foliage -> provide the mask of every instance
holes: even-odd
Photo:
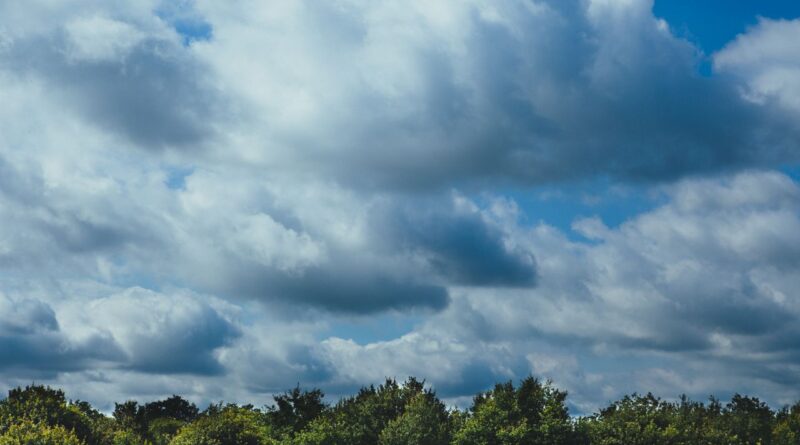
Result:
[[[115,404],[113,416],[117,423],[125,432],[125,437],[136,435],[142,440],[155,445],[161,445],[168,444],[171,440],[184,425],[196,419],[200,412],[195,405],[176,395],[174,395],[166,399],[152,402],[142,405],[135,401],[131,401]]]
[[[402,383],[389,378],[382,385],[363,387],[354,396],[341,398],[334,406],[328,406],[320,389],[302,390],[300,386],[273,397],[274,405],[259,410],[250,405],[212,404],[203,413],[193,404],[177,396],[142,404],[133,400],[116,404],[112,416],[103,414],[84,401],[69,402],[61,390],[35,385],[9,390],[8,398],[0,401],[0,445],[518,445],[796,445],[800,443],[800,403],[774,411],[760,399],[735,394],[726,405],[713,397],[706,403],[693,401],[684,396],[674,401],[663,400],[651,394],[626,396],[588,417],[571,418],[567,408],[567,394],[548,383],[529,377],[515,385],[511,381],[498,384],[488,391],[476,395],[469,410],[448,409],[443,401],[421,381],[411,378]]]
[[[776,423],[772,433],[772,440],[774,445],[787,445],[800,443],[800,401],[790,408],[786,407],[779,411],[776,416]]]
[[[0,437],[0,445],[82,445],[83,443],[75,434],[64,427],[60,425],[52,426],[40,423],[36,423],[28,419],[10,425]]]
[[[567,394],[554,388],[549,382],[543,384],[532,376],[523,380],[517,389],[512,382],[497,384],[494,389],[475,397],[471,411],[472,415],[464,422],[463,427],[455,433],[453,445],[484,445],[539,444],[543,445],[573,443],[573,426],[565,404]]]
[[[302,391],[299,385],[291,390],[273,397],[276,405],[267,409],[267,420],[272,425],[274,430],[283,436],[293,437],[307,426],[311,421],[320,416],[327,407],[323,400],[324,394],[321,390],[317,389],[309,391]]]
[[[388,424],[380,433],[379,445],[445,445],[449,443],[449,435],[448,414],[443,403],[436,398],[434,393],[426,391],[415,394],[407,404],[403,414],[392,420]]]
[[[116,445],[151,445],[138,434],[130,430],[118,430],[113,433],[111,440],[111,444]]]
[[[28,386],[24,388],[17,388],[10,390],[7,398],[0,402],[0,432],[4,433],[10,430],[15,424],[28,422],[50,428],[60,427],[75,434],[78,439],[91,445],[96,442],[92,436],[91,420],[78,406],[68,404],[63,391],[44,386]]]
[[[151,439],[153,445],[168,445],[174,436],[185,426],[187,422],[170,417],[163,417],[161,418],[156,418],[150,421],[148,427],[148,432],[147,436]]]
[[[306,445],[340,444],[371,445],[378,443],[380,434],[389,423],[402,415],[408,402],[415,396],[423,392],[424,383],[410,377],[402,386],[393,379],[388,379],[377,387],[371,386],[362,388],[356,396],[343,399],[332,408],[310,423],[307,429],[297,435],[295,443]]]
[[[269,445],[278,443],[271,436],[270,431],[261,412],[248,407],[240,407],[233,404],[209,410],[192,423],[182,428],[170,443],[172,445]]]

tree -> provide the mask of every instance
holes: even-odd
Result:
[[[111,441],[111,445],[150,445],[150,443],[144,439],[138,434],[130,430],[118,430],[114,432]]]
[[[148,425],[148,432],[147,436],[154,445],[167,445],[187,423],[181,420],[169,417],[162,417],[150,421]]]
[[[183,427],[170,443],[170,445],[273,445],[278,443],[271,437],[270,430],[261,413],[248,407],[240,407],[233,404],[209,410],[193,422]]]
[[[145,435],[147,431],[147,423],[143,408],[135,401],[129,400],[122,403],[115,403],[115,408],[112,414],[120,428],[135,432],[141,436]]]
[[[573,439],[573,427],[565,404],[566,393],[555,389],[550,382],[543,383],[531,376],[521,382],[519,388],[515,388],[511,381],[495,385],[493,390],[477,395],[474,400],[470,416],[463,422],[463,426],[455,433],[453,443],[457,445],[485,445],[540,444],[544,445],[570,443]]]
[[[726,424],[730,432],[735,436],[735,444],[748,445],[767,445],[771,443],[774,414],[768,405],[756,398],[743,396],[735,394],[723,412]]]
[[[402,415],[390,421],[382,431],[378,443],[382,445],[445,445],[449,443],[448,414],[443,403],[436,398],[434,393],[426,391],[416,394],[407,404]]]
[[[166,399],[145,404],[142,408],[143,412],[142,416],[147,423],[156,419],[167,418],[178,420],[184,422],[190,422],[197,418],[199,411],[197,406],[177,395],[174,395]]]
[[[669,406],[658,398],[649,393],[644,396],[636,395],[627,396],[604,409],[598,414],[592,417],[590,432],[591,443],[601,445],[658,445],[664,443],[663,434],[670,422],[667,410]]]
[[[84,443],[71,431],[60,425],[51,426],[43,423],[36,423],[28,419],[12,424],[0,437],[0,445],[83,445]]]
[[[131,401],[115,404],[113,416],[117,424],[121,429],[135,434],[142,440],[146,440],[155,444],[167,444],[183,425],[197,418],[199,411],[197,406],[176,395],[174,395],[166,399],[152,402],[141,405],[135,401]],[[127,434],[125,437],[134,437]]]
[[[307,426],[311,421],[319,416],[327,407],[323,400],[324,394],[321,390],[317,389],[309,391],[302,391],[299,386],[280,395],[274,396],[276,406],[268,408],[267,419],[276,431],[280,431],[282,435],[286,435],[292,437]]]
[[[377,387],[371,386],[362,388],[354,397],[345,398],[311,422],[308,427],[296,435],[294,443],[305,445],[375,445],[379,440],[381,433],[389,423],[403,414],[409,401],[424,390],[424,383],[410,377],[406,382],[400,385],[393,379],[388,379]]]
[[[779,411],[776,416],[776,422],[772,434],[772,441],[773,445],[794,445],[800,442],[800,401],[790,408],[786,407]]]
[[[67,431],[73,432],[79,440],[91,444],[98,443],[92,436],[92,430],[89,418],[76,405],[68,405],[63,391],[44,386],[31,385],[24,388],[17,388],[10,390],[7,398],[0,402],[0,434],[8,431],[16,424],[27,421],[35,425],[40,425],[50,428],[61,426]]]

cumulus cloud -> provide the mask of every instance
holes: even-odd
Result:
[[[0,362],[0,374],[9,374],[24,373],[33,377],[49,378],[62,371],[79,370],[98,362],[119,357],[119,350],[108,336],[96,335],[75,339],[67,332],[62,331],[53,309],[43,301],[27,298],[13,298],[0,293]]]
[[[568,347],[582,358],[581,364],[590,370],[599,356],[617,356],[633,368],[649,362],[659,372],[675,367],[681,368],[670,384],[660,383],[672,391],[688,390],[697,379],[697,397],[712,390],[726,391],[726,387],[702,379],[701,374],[712,368],[723,376],[725,384],[753,388],[747,379],[756,378],[769,382],[770,390],[755,388],[774,400],[791,398],[785,394],[796,381],[795,327],[800,316],[795,296],[800,262],[800,245],[795,235],[800,229],[800,187],[784,174],[751,172],[725,178],[684,181],[666,189],[667,203],[611,229],[598,219],[578,220],[574,229],[594,242],[571,241],[560,231],[545,225],[516,232],[538,254],[541,279],[537,288],[526,291],[465,289],[457,293],[452,306],[426,323],[419,331],[400,340],[361,346],[334,340],[329,345],[344,351],[345,356],[362,355],[361,360],[377,363],[392,363],[401,375],[413,373],[414,364],[434,363],[428,353],[451,365],[489,356],[496,369],[507,365],[508,375],[519,377],[532,370],[548,374],[561,368],[548,365],[547,353],[534,353],[556,345]],[[520,351],[534,351],[532,365],[513,367]],[[585,396],[586,374],[581,381],[567,381],[568,386],[580,388],[579,400]],[[646,390],[657,376],[625,388]],[[449,381],[458,372],[447,371],[441,380]],[[487,354],[486,348],[516,353]],[[361,379],[361,368],[355,365],[351,371]],[[630,361],[631,354],[639,358],[637,366]],[[503,373],[483,371],[494,378]],[[689,369],[676,363],[690,362]]]
[[[700,393],[758,375],[756,388],[773,398],[796,380],[798,242],[800,191],[789,176],[764,170],[797,161],[797,73],[793,47],[797,22],[764,20],[714,55],[714,73],[701,77],[696,67],[704,55],[651,14],[651,1],[423,2],[198,2],[86,2],[67,6],[45,1],[0,4],[0,343],[1,373],[11,383],[37,371],[95,400],[106,395],[157,397],[182,390],[199,402],[276,391],[302,380],[340,391],[390,375],[418,374],[454,400],[498,380],[535,372],[562,379],[583,411],[636,385],[686,386]],[[539,218],[503,195],[507,189],[595,178],[631,183],[663,193],[664,203],[615,227],[598,218],[579,219],[570,231],[528,222]],[[339,322],[376,315],[419,318],[398,338],[362,342],[327,334]],[[716,382],[701,377],[710,368],[725,374]]]
[[[672,35],[667,24],[651,16],[651,1],[617,2],[594,1],[503,4],[470,1],[444,7],[427,3],[337,3],[323,8],[303,2],[287,7],[246,4],[239,10],[203,3],[198,8],[205,12],[216,32],[214,40],[198,47],[197,52],[252,110],[250,128],[257,128],[246,140],[264,149],[250,148],[243,157],[270,165],[289,163],[296,170],[328,175],[357,186],[387,185],[414,188],[449,184],[455,181],[498,178],[532,183],[602,174],[629,179],[673,178],[691,172],[796,159],[792,134],[771,131],[780,123],[763,119],[764,110],[738,95],[736,82],[700,77],[696,68],[701,56],[696,48]]]
[[[86,309],[85,322],[103,332],[109,333],[127,354],[127,360],[121,366],[144,372],[162,373],[217,374],[223,370],[215,354],[216,350],[229,344],[241,334],[237,325],[217,308],[202,299],[183,294],[165,295],[142,289],[133,288],[111,296],[92,301]]]
[[[800,20],[773,20],[761,18],[757,25],[740,35],[714,56],[714,66],[718,70],[736,77],[745,83],[744,96],[757,103],[774,102],[795,112],[800,111],[800,69],[798,49],[792,43],[800,34]]]
[[[184,48],[178,33],[152,13],[153,6],[141,1],[138,5],[118,6],[87,3],[74,8],[63,8],[43,2],[32,2],[28,6],[6,5],[0,11],[8,20],[3,28],[5,37],[0,56],[4,74],[27,81],[36,80],[43,83],[51,95],[58,99],[58,109],[83,115],[84,121],[122,135],[145,149],[184,148],[200,148],[213,133],[212,121],[222,120],[226,100],[217,94],[203,74],[207,69]]]

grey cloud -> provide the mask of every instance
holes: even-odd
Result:
[[[451,285],[528,287],[534,285],[536,280],[535,259],[530,252],[505,246],[506,236],[498,225],[488,220],[477,208],[461,208],[451,199],[450,205],[437,202],[427,203],[421,200],[387,211],[373,222],[377,232],[376,237],[386,237],[389,248],[404,250],[423,257],[433,271]]]
[[[289,273],[267,269],[254,264],[241,264],[230,268],[207,284],[209,288],[221,293],[226,293],[263,300],[320,308],[335,312],[344,312],[365,314],[390,309],[404,310],[414,308],[441,309],[446,306],[449,300],[447,291],[444,287],[385,271],[364,259],[353,258],[344,253],[341,257],[334,257],[331,262],[322,266],[311,266],[301,271]],[[197,283],[203,285],[203,280]]]
[[[99,362],[117,359],[122,355],[113,339],[100,335],[93,335],[80,339],[70,338],[60,327],[53,310],[49,305],[39,300],[26,298],[22,299],[12,299],[0,293],[0,372],[12,369],[37,375],[51,375],[59,372],[80,370]]]
[[[659,379],[668,390],[685,383],[696,392],[746,382],[756,375],[772,396],[783,391],[797,369],[796,297],[800,260],[800,190],[787,175],[753,171],[667,185],[665,203],[613,228],[594,218],[574,225],[591,243],[575,241],[546,224],[530,227],[467,200],[461,208],[441,190],[495,191],[510,183],[537,184],[600,176],[627,181],[661,180],[798,160],[793,76],[781,83],[763,82],[795,64],[794,49],[775,44],[793,40],[796,24],[765,22],[717,55],[711,77],[697,75],[698,49],[674,37],[650,12],[650,2],[575,1],[511,3],[447,3],[439,12],[423,1],[325,5],[297,2],[285,10],[256,2],[200,2],[190,19],[213,27],[212,39],[188,43],[153,15],[153,4],[121,12],[59,12],[57,26],[38,16],[9,23],[12,38],[0,34],[0,218],[0,289],[35,283],[31,298],[14,299],[13,310],[0,311],[0,356],[5,376],[41,372],[122,392],[152,394],[190,373],[204,388],[180,387],[221,397],[292,386],[292,375],[334,389],[411,373],[428,378],[453,398],[532,370],[565,368],[583,406]],[[424,319],[399,338],[362,345],[336,338],[317,341],[323,327],[280,324],[250,312],[251,306],[320,325],[383,311],[414,314]],[[76,281],[112,288],[84,295],[63,288]],[[576,354],[551,367],[546,359],[560,348]],[[702,378],[707,369],[723,369],[721,383]],[[119,290],[135,284],[176,291]],[[86,320],[75,315],[75,304],[92,308]],[[76,19],[90,39],[71,36]],[[173,167],[188,174],[173,182],[166,174]],[[234,304],[192,293],[213,292]]]
[[[183,295],[165,295],[135,288],[106,298],[93,301],[90,306],[90,323],[101,330],[111,333],[127,356],[125,360],[118,362],[118,366],[147,373],[167,374],[180,373],[203,375],[218,375],[225,371],[215,355],[215,350],[229,345],[241,335],[240,328],[202,298]]]
[[[530,251],[510,244],[501,226],[488,213],[464,197],[438,195],[422,200],[379,194],[365,199],[346,190],[328,189],[323,184],[311,183],[289,190],[262,184],[255,178],[242,176],[229,181],[224,192],[217,182],[208,182],[210,174],[198,172],[189,178],[185,190],[181,191],[185,214],[180,214],[179,221],[197,221],[181,225],[181,236],[170,241],[170,263],[163,266],[178,284],[232,297],[246,297],[258,300],[324,308],[336,312],[371,313],[389,309],[405,310],[415,308],[442,310],[449,302],[447,287],[456,285],[529,287],[535,284],[535,260]],[[202,203],[202,218],[192,213],[195,201]],[[209,243],[218,233],[228,233],[222,242]]]
[[[409,282],[405,279],[382,275],[379,271],[359,270],[358,266],[346,269],[341,269],[335,265],[327,270],[308,270],[302,276],[290,277],[283,276],[275,285],[274,291],[288,301],[300,301],[336,311],[368,313],[388,309],[407,309],[417,307],[439,310],[447,305],[449,298],[446,288],[437,285]]]
[[[38,331],[58,331],[59,327],[55,314],[51,307],[43,302],[38,300],[26,299],[19,301],[13,301],[3,295],[0,299],[2,311],[0,328],[3,332],[15,334],[23,334],[34,333]]]
[[[199,149],[213,136],[214,122],[223,116],[224,101],[214,90],[203,74],[208,70],[191,55],[187,49],[167,38],[145,37],[120,54],[109,58],[85,59],[71,57],[69,48],[62,42],[69,39],[63,30],[50,37],[34,37],[27,40],[15,41],[0,57],[6,71],[19,76],[31,76],[45,80],[53,95],[60,98],[63,105],[74,112],[82,113],[87,121],[120,135],[145,148],[154,150],[172,147]]]
[[[118,347],[111,339],[99,336],[92,338],[85,342],[74,344],[57,333],[44,332],[35,334],[22,334],[14,336],[0,336],[0,358],[3,370],[14,369],[21,373],[30,373],[34,375],[45,373],[50,376],[61,372],[78,371],[89,369],[98,363],[111,361],[121,358],[121,352]]]
[[[448,6],[450,21],[438,21],[435,11],[423,3],[411,3],[395,10],[391,4],[364,4],[334,11],[311,11],[305,3],[281,17],[281,25],[259,23],[260,14],[243,19],[234,13],[216,18],[213,7],[206,11],[220,37],[202,53],[224,78],[235,78],[231,68],[246,63],[258,84],[240,84],[240,94],[265,116],[253,119],[252,127],[264,135],[262,155],[265,160],[290,163],[294,168],[332,176],[341,182],[369,189],[386,186],[422,189],[472,181],[519,181],[527,184],[605,175],[624,180],[666,180],[697,173],[795,161],[797,133],[791,130],[791,117],[743,98],[738,92],[740,84],[727,78],[701,77],[696,69],[702,55],[692,45],[671,35],[666,24],[651,16],[650,2],[592,2],[479,5],[467,2]],[[227,33],[263,41],[269,52],[223,39]],[[282,102],[301,100],[297,114],[287,114]],[[317,29],[320,35],[304,38],[295,35],[296,29]],[[253,89],[277,92],[275,96],[248,95]],[[381,17],[390,13],[396,26],[386,27]],[[276,147],[290,147],[290,151],[273,152]]]
[[[98,255],[117,257],[126,251],[152,247],[160,235],[158,227],[153,227],[152,215],[144,215],[131,209],[135,204],[121,200],[119,190],[88,196],[81,194],[87,191],[79,186],[74,188],[65,187],[54,190],[49,183],[53,178],[45,178],[40,169],[25,160],[9,160],[0,154],[0,205],[0,214],[7,223],[0,231],[0,260],[8,269],[46,271],[52,277],[68,271],[81,271],[88,274],[94,267],[86,264],[87,259],[91,262]]]
[[[659,389],[662,394],[688,393],[701,398],[733,387],[746,389],[776,403],[800,396],[793,387],[799,359],[796,326],[800,313],[795,296],[798,283],[796,236],[800,231],[800,186],[781,173],[752,171],[732,176],[689,180],[665,188],[667,202],[612,229],[591,221],[578,222],[576,228],[596,241],[589,243],[571,241],[559,231],[543,225],[531,229],[505,228],[515,242],[537,252],[539,280],[536,288],[465,288],[453,293],[452,304],[400,339],[363,345],[342,341],[328,341],[336,370],[356,380],[376,379],[348,362],[382,363],[374,374],[414,374],[405,361],[429,360],[417,369],[435,385],[462,374],[461,383],[445,391],[454,397],[505,375],[517,377],[537,368],[518,363],[519,357],[534,353],[544,360],[555,350],[574,354],[584,372],[566,383],[582,407],[593,406],[630,391]],[[714,368],[721,380],[709,381],[705,376]],[[601,383],[602,393],[590,388]]]
[[[205,217],[209,227],[191,227],[193,240],[203,238],[202,233],[228,230],[228,246],[195,244],[175,247],[202,250],[203,254],[178,251],[176,261],[182,285],[201,286],[211,292],[293,304],[309,305],[337,312],[369,313],[390,309],[402,310],[416,308],[441,310],[449,303],[447,286],[470,286],[533,287],[536,282],[535,258],[529,249],[514,245],[501,225],[493,219],[491,212],[462,197],[439,195],[424,200],[400,198],[391,195],[378,197],[372,202],[364,204],[369,213],[352,216],[359,243],[357,247],[338,239],[339,233],[331,233],[307,215],[283,211],[270,204],[258,215],[240,215],[244,222],[233,222],[237,217],[218,218],[226,213],[220,207],[218,215]],[[228,196],[219,201],[208,195],[206,205],[227,206],[233,198]],[[320,193],[316,185],[305,185],[306,193]],[[268,255],[257,254],[265,240],[270,243],[264,247]],[[197,184],[189,184],[188,193],[196,193]],[[314,200],[302,205],[312,207],[321,204]],[[329,192],[330,199],[339,199],[335,192]],[[214,270],[214,274],[197,272],[202,270]],[[260,202],[269,202],[272,198],[266,196]]]
[[[69,302],[62,309],[78,304],[87,308],[83,311],[65,311],[60,315],[69,321],[62,326],[57,320],[55,310],[43,301],[29,299],[11,300],[0,295],[0,308],[5,309],[0,320],[0,360],[3,369],[20,369],[30,372],[46,371],[52,374],[90,369],[127,369],[143,373],[170,374],[218,375],[226,371],[215,355],[215,350],[229,345],[241,335],[240,328],[201,298],[181,295],[171,297],[139,289],[131,289],[114,295],[94,300],[89,303]]]
[[[231,360],[230,364],[239,363],[236,369],[242,376],[248,389],[258,393],[275,393],[283,391],[299,383],[306,387],[315,386],[323,386],[328,390],[332,389],[336,371],[331,364],[318,354],[316,346],[299,343],[289,345],[284,352],[283,356],[277,356],[257,350],[248,350],[249,358],[236,356],[237,362]],[[253,340],[257,342],[264,342],[264,337]],[[237,360],[245,360],[246,365],[241,366],[242,362]]]
[[[483,358],[475,357],[459,368],[457,375],[434,382],[437,393],[444,397],[473,395],[492,387],[496,383],[521,378],[530,372],[530,368],[521,357],[510,360],[503,358],[504,366],[508,366],[510,361],[513,369],[512,373],[504,373],[498,372],[495,361],[498,357]]]

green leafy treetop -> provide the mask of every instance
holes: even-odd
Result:
[[[274,397],[275,405],[262,411],[249,406],[214,404],[201,413],[194,405],[177,396],[141,405],[134,400],[115,405],[113,417],[104,415],[83,401],[68,402],[62,391],[42,386],[12,389],[6,399],[0,401],[0,445],[611,445],[800,445],[800,403],[775,412],[757,398],[735,395],[726,405],[713,398],[706,404],[692,401],[684,396],[675,401],[665,401],[650,394],[626,396],[589,417],[571,418],[566,403],[567,393],[529,376],[516,386],[511,382],[497,384],[492,390],[477,394],[469,410],[448,409],[423,382],[412,378],[401,384],[390,378],[378,386],[363,387],[356,395],[343,398],[333,406],[326,406],[320,390],[303,391],[298,387]]]
[[[356,396],[343,399],[332,408],[326,411],[309,424],[307,428],[295,437],[294,443],[305,445],[374,445],[378,443],[381,432],[390,422],[403,414],[408,402],[418,394],[423,392],[424,383],[410,377],[402,386],[393,379],[388,379],[377,387],[371,386],[362,388]]]
[[[266,417],[271,426],[280,436],[291,438],[306,427],[310,422],[321,415],[328,408],[324,401],[324,393],[318,389],[304,391],[298,386],[291,390],[273,397],[276,405],[267,409]]]
[[[787,445],[800,443],[800,401],[790,408],[786,407],[779,411],[776,416],[776,424],[772,433],[772,441],[774,445]]]
[[[71,431],[60,425],[52,426],[41,423],[37,423],[26,419],[9,426],[0,437],[0,445],[83,445],[83,442]]]
[[[403,414],[390,421],[380,434],[378,444],[383,445],[448,445],[450,433],[448,413],[443,403],[436,398],[433,392],[426,391],[417,393],[410,399],[405,407]]]
[[[533,445],[568,444],[574,443],[572,423],[565,405],[566,393],[555,389],[550,382],[543,383],[531,376],[522,381],[519,387],[515,388],[512,382],[497,384],[494,389],[475,397],[470,417],[465,420],[462,427],[456,432],[453,441],[453,445],[498,445],[529,444]]]
[[[170,445],[277,445],[277,441],[272,438],[271,431],[266,423],[263,413],[248,407],[241,407],[234,405],[212,407],[193,422],[183,427],[170,443]]]
[[[15,428],[21,428],[19,424],[25,424],[24,431],[28,431],[31,425],[41,425],[43,429],[47,428],[53,434],[57,434],[62,429],[73,434],[82,442],[92,445],[96,442],[92,438],[91,419],[82,411],[79,406],[68,404],[63,391],[44,386],[31,385],[24,388],[16,388],[9,391],[8,397],[0,402],[0,433],[5,434]]]

